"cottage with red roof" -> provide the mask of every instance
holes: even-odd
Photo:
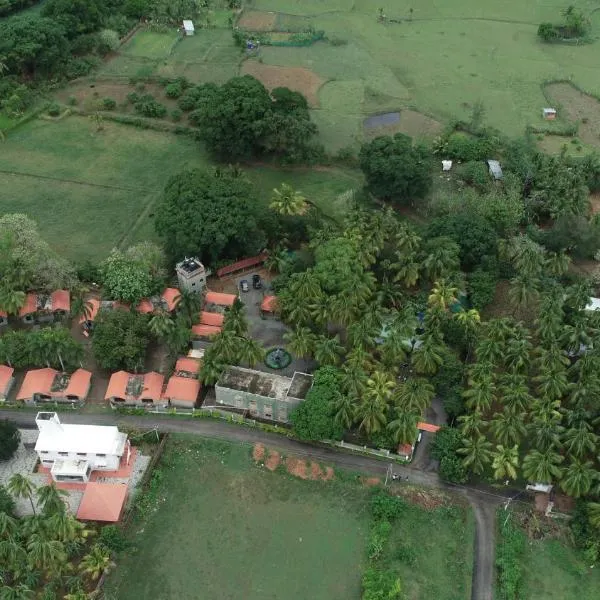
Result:
[[[14,382],[14,368],[4,365],[0,365],[0,402],[6,401],[9,393],[11,389]]]
[[[27,293],[23,307],[19,310],[19,315],[24,323],[29,324],[33,324],[36,322],[46,323],[65,318],[70,312],[70,294],[68,290],[56,290],[49,295],[45,294]]]
[[[153,406],[161,402],[164,377],[161,373],[153,372],[142,374],[131,374],[124,371],[120,371],[115,373],[111,376],[105,396],[105,400],[109,401],[114,408],[118,406]]]
[[[224,320],[224,315],[220,313],[216,313],[205,311],[201,311],[200,316],[200,323],[192,327],[192,332],[195,337],[208,338],[220,333]]]
[[[163,310],[169,312],[173,312],[178,304],[180,293],[177,288],[166,288],[160,296],[154,296],[150,298],[145,298],[141,300],[137,307],[137,311],[143,314],[149,314],[157,310]]]
[[[187,357],[178,359],[175,366],[175,370],[174,374],[169,380],[163,396],[170,406],[188,408],[193,408],[197,401],[200,393],[201,387],[198,377],[200,369],[200,361],[197,359]]]
[[[16,396],[16,400],[31,404],[39,402],[84,403],[88,396],[91,384],[92,372],[82,369],[78,369],[70,375],[50,368],[45,368],[28,371]]]

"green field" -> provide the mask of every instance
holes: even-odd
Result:
[[[0,160],[0,185],[3,191],[0,201],[0,213],[23,212],[36,220],[45,239],[64,256],[76,262],[87,259],[100,260],[115,246],[129,244],[155,237],[152,219],[152,208],[170,177],[185,168],[208,166],[210,162],[200,145],[183,136],[141,129],[108,121],[104,122],[104,131],[96,132],[94,124],[84,117],[72,116],[60,121],[35,120],[10,133],[2,144]],[[338,169],[323,171],[307,169],[281,170],[265,166],[247,170],[266,202],[274,189],[284,181],[301,190],[330,216],[341,219],[348,204],[338,199],[339,194],[362,187],[362,180],[356,173]]]
[[[555,540],[530,540],[526,547],[522,561],[524,566],[524,588],[522,598],[528,600],[536,600],[542,598],[546,600],[565,600],[569,598],[576,598],[580,600],[598,600],[600,588],[600,573],[597,568],[591,569],[581,554],[570,547]]]
[[[361,571],[366,563],[366,545],[369,529],[368,499],[371,491],[347,476],[328,482],[303,481],[290,476],[281,468],[273,473],[255,464],[250,457],[250,447],[220,442],[201,441],[190,436],[176,436],[171,439],[160,463],[157,483],[150,487],[148,502],[132,523],[129,533],[134,549],[117,558],[118,567],[108,579],[107,595],[124,600],[151,598],[158,600],[263,600],[267,599],[306,600],[350,600],[359,598]],[[411,505],[395,525],[389,549],[391,565],[400,576],[408,598],[465,599],[469,597],[471,530],[463,525],[464,515],[461,510],[445,508],[429,511]],[[400,545],[409,558],[403,565],[398,559]]]

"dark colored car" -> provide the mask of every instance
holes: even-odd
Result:
[[[260,277],[258,274],[254,274],[253,276],[252,274],[252,284],[254,289],[261,289],[262,287],[262,282]]]
[[[247,280],[241,280],[239,285],[242,292],[248,292],[249,290],[249,285]]]

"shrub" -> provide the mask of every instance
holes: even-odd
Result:
[[[155,118],[163,118],[167,113],[167,108],[163,105],[155,100],[152,95],[147,94],[140,97],[134,106],[136,112],[146,117]]]
[[[140,93],[145,91],[146,87],[144,83],[142,82],[138,82],[135,87],[136,87],[136,91],[140,92]]]
[[[0,486],[0,513],[4,512],[9,515],[11,515],[14,513],[15,505],[14,499],[12,497],[8,492],[4,486]]]
[[[167,85],[165,89],[165,94],[170,98],[178,98],[182,95],[183,91],[183,86],[182,88],[181,82],[174,82]]]
[[[380,558],[391,531],[391,525],[389,521],[385,520],[381,520],[376,522],[372,528],[367,551],[368,558],[371,560],[377,560]]]
[[[501,514],[498,521],[505,521],[499,526],[500,532],[500,541],[497,547],[495,564],[497,569],[497,597],[502,600],[516,600],[521,597],[521,592],[523,569],[522,571],[521,560],[527,542],[525,534],[518,527],[509,520],[505,520]]]
[[[140,95],[136,92],[132,92],[128,94],[127,95],[127,99],[130,103],[135,105],[140,99]]]
[[[487,167],[483,161],[470,161],[460,167],[459,173],[464,182],[475,187],[476,188],[481,191],[485,191],[489,187],[490,179]]]
[[[6,419],[0,421],[0,460],[8,460],[13,456],[19,446],[20,438],[20,433],[15,423]]]
[[[47,113],[51,116],[55,117],[59,115],[61,111],[60,105],[58,103],[54,102],[48,106]]]
[[[98,542],[113,552],[120,552],[128,547],[128,543],[120,528],[115,525],[109,525],[102,528],[99,535]]]
[[[116,104],[117,104],[115,100],[107,97],[102,100],[102,108],[106,110],[113,110],[116,108]]]
[[[74,79],[88,75],[100,62],[97,57],[88,56],[75,58],[68,61],[65,71],[65,74],[68,79]]]
[[[173,109],[171,112],[171,117],[174,122],[178,122],[181,120],[183,112],[179,109]]]
[[[396,574],[389,570],[382,570],[369,567],[364,573],[362,579],[362,585],[363,591],[362,596],[362,600],[398,600],[401,596],[401,584],[399,579]]]
[[[480,269],[477,269],[468,276],[468,292],[474,308],[481,310],[488,306],[494,299],[497,281],[497,277],[494,273]]]
[[[117,32],[109,29],[103,29],[98,35],[99,42],[98,47],[98,51],[103,55],[116,51],[119,47],[120,43],[119,36]]]
[[[548,22],[540,24],[538,28],[537,34],[543,41],[548,42],[558,39],[558,33],[553,24]]]
[[[70,106],[76,106],[78,102],[76,97],[74,96],[69,96],[67,103]]]
[[[385,492],[379,490],[374,493],[371,499],[371,511],[375,520],[392,521],[403,513],[406,505],[399,497],[392,496]]]

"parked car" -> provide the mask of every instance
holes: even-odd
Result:
[[[261,289],[262,287],[262,282],[260,276],[257,274],[253,274],[252,277],[252,284],[254,289]]]
[[[247,280],[241,280],[239,285],[242,292],[248,292],[249,290],[249,285]]]

